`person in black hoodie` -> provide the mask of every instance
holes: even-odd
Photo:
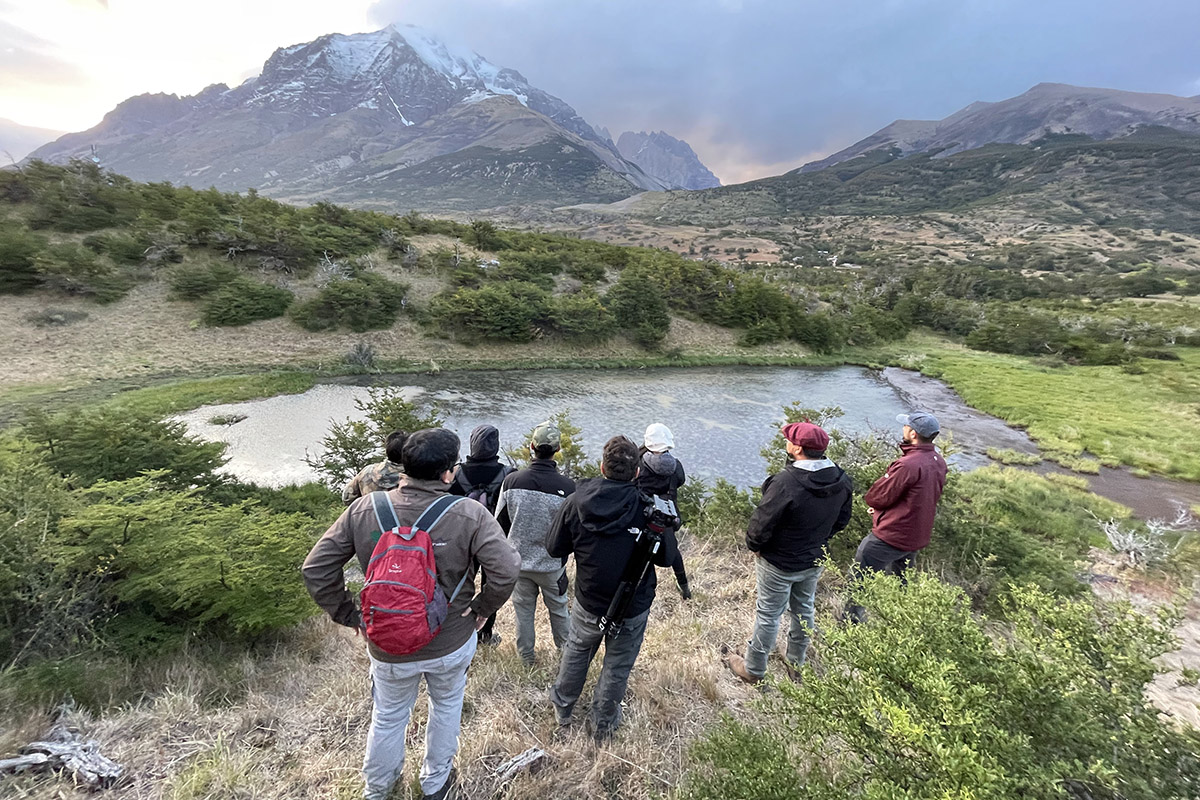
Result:
[[[636,484],[639,456],[636,444],[621,435],[605,443],[601,463],[602,477],[579,482],[576,491],[561,506],[547,534],[546,549],[554,558],[574,554],[576,566],[575,599],[569,635],[563,650],[558,676],[549,693],[560,727],[573,724],[573,711],[582,691],[592,659],[603,642],[605,650],[602,669],[594,693],[589,722],[593,736],[600,742],[610,737],[621,723],[621,707],[631,670],[639,653],[656,587],[655,569],[650,569],[634,595],[623,622],[615,631],[602,632],[599,623],[617,592],[625,567],[635,549],[635,530],[645,527],[643,497]],[[674,560],[677,548],[674,532],[669,526],[662,534],[662,546],[652,559],[655,566],[669,566]]]
[[[737,654],[726,654],[730,671],[747,683],[759,683],[766,675],[768,654],[774,649],[781,615],[786,609],[791,620],[784,666],[792,678],[799,676],[815,626],[814,603],[824,549],[831,536],[848,525],[852,507],[852,483],[848,475],[825,456],[830,437],[815,423],[791,423],[782,429],[793,463],[764,482],[762,500],[752,515],[745,535],[748,548],[756,554],[757,592],[755,627],[744,658]]]
[[[686,474],[682,463],[670,452],[674,446],[673,436],[669,428],[661,423],[652,423],[645,432],[637,481],[638,488],[646,494],[659,496],[677,503],[678,490],[686,482]],[[679,591],[686,601],[692,597],[681,550],[677,555],[672,565]]]
[[[475,427],[470,436],[469,443],[470,449],[468,458],[456,467],[450,489],[450,494],[469,497],[483,504],[489,512],[494,514],[503,481],[513,468],[499,461],[499,433],[496,427],[485,424]],[[501,642],[501,635],[494,633],[496,615],[492,614],[478,633],[478,644],[495,646]],[[482,579],[486,583],[486,574]]]

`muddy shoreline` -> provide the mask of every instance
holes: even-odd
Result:
[[[915,371],[892,367],[881,370],[881,377],[892,386],[910,407],[928,410],[937,415],[944,429],[952,433],[955,444],[973,455],[984,454],[992,447],[1042,456],[1037,443],[1022,430],[971,407],[949,385]],[[1055,473],[1083,477],[1088,481],[1091,491],[1128,507],[1141,519],[1175,520],[1180,509],[1200,505],[1200,485],[1158,476],[1138,477],[1126,468],[1110,468],[1101,466],[1099,475],[1080,475],[1048,461],[1027,468],[1040,474]]]

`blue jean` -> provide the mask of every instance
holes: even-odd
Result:
[[[775,567],[765,557],[756,558],[757,591],[755,627],[745,657],[747,671],[756,678],[766,675],[768,655],[775,647],[781,616],[786,609],[790,619],[790,625],[786,655],[787,660],[798,667],[803,665],[811,637],[815,630],[815,595],[819,578],[823,568],[818,566],[794,572],[785,572]]]
[[[559,674],[549,693],[560,725],[573,720],[573,711],[582,691],[590,664],[603,641],[605,650],[601,672],[595,688],[591,712],[593,730],[598,737],[610,736],[621,723],[621,704],[627,688],[630,673],[640,651],[650,610],[625,621],[615,634],[603,635],[598,626],[599,618],[584,609],[577,600],[571,613],[570,628],[562,653]]]
[[[428,710],[424,760],[420,773],[420,783],[425,794],[436,793],[447,781],[457,751],[467,670],[475,654],[477,639],[473,634],[461,648],[444,657],[405,663],[384,662],[371,658],[373,711],[363,768],[366,800],[383,800],[402,777],[405,760],[406,732],[422,678],[428,686]]]

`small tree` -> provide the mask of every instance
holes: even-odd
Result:
[[[569,410],[564,410],[551,416],[549,420],[560,431],[560,449],[555,459],[564,475],[575,480],[599,476],[599,461],[588,461],[587,456],[580,443],[581,429],[571,421]],[[531,460],[529,445],[534,429],[530,429],[518,444],[505,451],[507,456],[520,468],[527,467]]]
[[[354,400],[355,408],[363,415],[363,419],[348,418],[341,422],[335,422],[322,440],[322,448],[316,455],[306,452],[305,463],[317,473],[322,484],[338,493],[346,483],[363,468],[381,457],[384,441],[391,432],[401,430],[409,433],[426,428],[438,427],[444,424],[435,407],[424,409],[406,399],[398,388],[394,387],[369,388],[366,399],[359,397]]]
[[[650,350],[658,349],[668,334],[671,322],[668,307],[661,287],[647,268],[631,267],[623,271],[620,277],[605,296],[605,304],[614,315],[620,332],[627,335],[640,346]]]

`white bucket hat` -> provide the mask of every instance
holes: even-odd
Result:
[[[644,445],[648,451],[658,453],[669,451],[674,447],[674,442],[672,433],[668,427],[660,423],[653,423],[646,428],[644,439]]]

